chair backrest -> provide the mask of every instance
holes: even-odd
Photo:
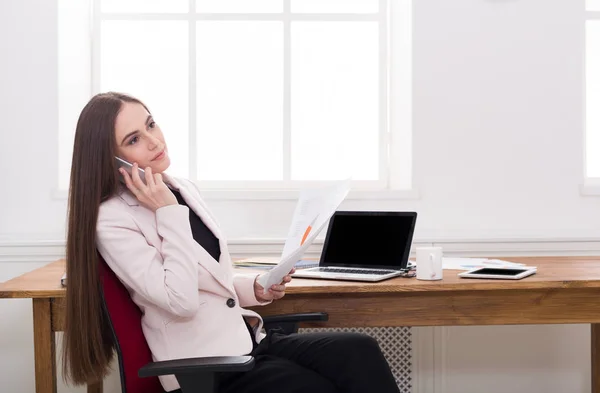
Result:
[[[157,377],[140,378],[137,371],[148,363],[153,361],[151,353],[142,331],[141,320],[142,314],[140,310],[130,297],[129,293],[99,254],[99,271],[102,283],[103,301],[104,310],[108,316],[116,346],[123,393],[165,393]]]

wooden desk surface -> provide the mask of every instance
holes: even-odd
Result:
[[[460,271],[444,270],[444,279],[440,281],[421,281],[414,278],[396,278],[377,283],[368,283],[321,280],[295,279],[288,285],[286,296],[292,297],[296,295],[317,295],[362,293],[367,294],[380,294],[404,292],[418,293],[425,292],[429,293],[491,290],[519,290],[583,288],[600,288],[600,257],[507,257],[502,259],[538,266],[538,273],[521,280],[460,279],[457,275]],[[27,273],[0,284],[0,298],[43,298],[64,297],[65,289],[61,287],[60,280],[65,268],[65,260],[59,260],[43,267]],[[252,272],[248,269],[239,269],[240,272]]]
[[[65,260],[61,259],[34,270],[26,273],[0,284],[0,298],[40,298],[61,297],[65,297],[65,289],[60,285],[60,280],[65,271]]]
[[[255,308],[262,316],[301,312],[327,311],[329,318],[326,327],[446,326],[528,324],[591,323],[592,392],[600,393],[600,257],[510,257],[505,259],[538,267],[538,273],[522,280],[492,280],[458,279],[458,271],[446,270],[442,281],[420,281],[413,278],[397,278],[377,283],[369,283],[296,279],[290,283],[285,297],[268,305]],[[36,393],[56,393],[55,341],[53,332],[64,330],[64,303],[65,289],[60,286],[60,279],[64,271],[64,260],[60,260],[0,284],[0,298],[33,298],[35,355],[36,363]],[[102,392],[102,383],[88,386],[88,393]],[[315,322],[305,324],[306,327],[322,325]]]

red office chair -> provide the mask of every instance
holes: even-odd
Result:
[[[250,356],[191,358],[153,362],[151,353],[142,331],[141,322],[142,313],[132,300],[127,290],[99,254],[98,256],[103,298],[103,311],[108,319],[116,346],[122,389],[122,393],[165,393],[157,377],[163,375],[175,375],[183,393],[215,393],[215,375],[220,372],[247,371],[253,367],[254,359]],[[297,332],[299,322],[328,321],[327,313],[306,313],[304,314],[292,314],[268,317],[264,318],[264,326],[267,331],[274,328],[280,328],[284,334]]]

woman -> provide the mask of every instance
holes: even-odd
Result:
[[[192,181],[172,178],[165,173],[170,164],[169,153],[162,133],[147,107],[135,98],[120,93],[105,93],[94,96],[81,112],[76,129],[71,175],[66,259],[68,276],[66,324],[64,343],[64,373],[66,378],[79,385],[106,377],[114,346],[102,309],[97,263],[97,251],[128,289],[134,302],[143,310],[142,324],[144,335],[156,360],[192,357],[254,355],[256,364],[250,372],[224,374],[218,390],[225,393],[316,392],[399,392],[394,379],[376,341],[365,335],[345,333],[333,334],[271,335],[265,341],[260,315],[243,307],[265,304],[284,296],[286,283],[292,279],[288,274],[280,285],[273,285],[266,294],[254,275],[235,274],[224,237]],[[174,376],[159,377],[165,391],[178,391],[179,386]],[[115,155],[135,165],[130,175],[115,164]],[[138,173],[138,166],[144,168],[145,184]]]

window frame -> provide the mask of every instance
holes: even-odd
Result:
[[[583,84],[582,88],[583,92],[582,96],[583,102],[583,114],[582,118],[583,124],[583,179],[580,189],[580,194],[583,196],[600,196],[600,177],[592,177],[588,176],[589,169],[588,162],[588,125],[587,127],[588,119],[587,78],[588,69],[587,68],[587,26],[589,21],[600,21],[600,10],[596,11],[588,10],[587,2],[583,2],[583,26],[582,30],[583,42]]]
[[[196,0],[189,0],[188,13],[101,13],[101,0],[91,0],[91,94],[100,93],[100,77],[101,25],[104,20],[188,20],[189,45],[188,52],[190,77],[188,102],[189,108],[189,179],[197,179],[196,120],[196,22],[203,20],[222,20],[283,21],[284,25],[284,148],[284,181],[206,181],[194,180],[204,192],[205,198],[224,200],[296,199],[299,189],[327,184],[329,181],[290,181],[291,168],[290,73],[291,52],[290,48],[291,36],[291,21],[377,21],[379,25],[379,49],[380,53],[379,76],[379,180],[369,181],[352,181],[353,189],[347,198],[354,199],[415,199],[419,196],[414,186],[412,161],[412,0],[379,0],[379,11],[375,13],[310,13],[302,14],[290,12],[291,0],[283,0],[283,13],[196,13]],[[59,189],[57,194],[67,195]],[[400,106],[399,110],[389,111]]]

